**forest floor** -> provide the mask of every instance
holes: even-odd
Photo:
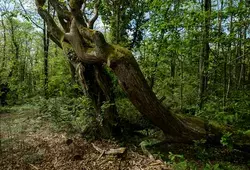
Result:
[[[211,169],[218,170],[246,170],[250,169],[250,155],[235,150],[231,150],[225,147],[217,146],[207,146],[201,141],[196,141],[194,145],[174,144],[159,144],[151,145],[153,143],[149,136],[145,138],[133,136],[124,136],[124,139],[116,140],[85,140],[80,134],[74,133],[69,133],[70,127],[66,129],[57,129],[53,123],[44,117],[37,108],[28,106],[19,106],[5,109],[0,109],[0,170],[107,170],[170,170],[174,169],[179,170],[184,170],[188,169],[193,170],[207,170]],[[105,154],[105,151],[122,148],[122,146],[126,146],[126,153],[118,155]],[[150,144],[146,151],[151,154],[143,154],[142,149],[138,143],[143,143]]]
[[[151,170],[172,169],[170,165],[168,165],[161,160],[151,159],[139,152],[138,149],[128,148],[126,153],[121,156],[100,154],[93,146],[93,145],[104,150],[115,149],[120,147],[116,142],[103,140],[99,141],[93,141],[89,142],[79,136],[75,135],[73,137],[69,138],[65,132],[54,131],[52,127],[51,122],[43,120],[39,115],[37,110],[23,109],[21,111],[5,112],[0,113],[0,137],[1,141],[0,150],[0,169],[3,170],[33,170],[31,169],[38,170],[40,169],[45,170],[70,170],[68,169],[77,170],[106,170],[104,169],[121,170],[125,169],[132,170]]]

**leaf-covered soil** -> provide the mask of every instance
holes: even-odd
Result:
[[[176,144],[160,143],[153,145],[154,141],[153,135],[143,137],[138,135],[134,136],[124,135],[117,141],[98,140],[92,141],[88,141],[81,136],[73,133],[70,128],[58,128],[54,123],[50,122],[44,114],[40,113],[32,107],[22,108],[19,107],[5,110],[0,108],[0,170],[33,170],[85,170],[155,170],[174,169],[178,170],[195,169],[199,170],[208,169],[225,170],[223,169],[234,170],[245,170],[250,169],[250,155],[236,150],[231,150],[226,147],[217,146],[206,146],[202,141],[198,141],[193,145]],[[107,151],[119,148],[125,145],[127,149],[125,154],[117,155],[106,155],[96,149],[97,148],[102,151]],[[141,149],[139,143],[143,143],[147,145],[146,151],[150,153],[150,155]]]
[[[104,150],[115,149],[121,147],[115,142],[102,140],[89,142],[79,136],[75,135],[69,138],[65,132],[56,132],[52,130],[50,122],[44,121],[42,117],[36,116],[37,114],[35,110],[27,110],[14,113],[0,113],[0,137],[1,141],[0,152],[0,169],[5,170],[33,170],[54,170],[107,170],[105,169],[114,170],[154,170],[172,169],[170,165],[165,164],[163,161],[151,159],[141,153],[138,152],[138,148],[127,148],[127,152],[124,154],[119,156],[115,155],[109,155],[101,154],[94,148],[92,144]]]

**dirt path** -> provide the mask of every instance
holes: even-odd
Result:
[[[22,170],[67,170],[132,170],[158,170],[171,169],[171,167],[158,160],[153,160],[144,155],[140,154],[132,149],[128,149],[126,153],[120,156],[114,156],[101,154],[95,150],[91,143],[90,143],[78,136],[74,136],[70,140],[65,133],[61,132],[59,133],[53,132],[50,127],[50,123],[37,116],[35,110],[31,111],[27,111],[18,113],[8,113],[0,114],[0,135],[1,139],[0,156],[0,169],[3,170],[15,169]],[[108,141],[93,141],[94,145],[104,150],[119,148],[120,146],[114,142]]]

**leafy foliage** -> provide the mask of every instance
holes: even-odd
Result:
[[[55,127],[59,130],[69,130],[70,133],[76,132],[80,133],[84,131],[84,129],[92,124],[94,120],[93,119],[94,110],[91,106],[90,101],[88,98],[84,97],[74,98],[72,99],[64,97],[62,98],[58,97],[56,98],[51,98],[48,100],[43,100],[40,105],[40,109],[39,109],[43,117],[44,118],[49,120],[54,123]]]

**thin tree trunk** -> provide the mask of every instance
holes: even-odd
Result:
[[[209,55],[210,51],[209,46],[209,40],[210,34],[209,36],[210,28],[210,24],[211,6],[211,0],[205,0],[204,5],[204,12],[206,13],[205,18],[204,24],[203,41],[203,46],[202,53],[200,59],[200,71],[199,69],[200,75],[200,86],[199,90],[200,102],[200,109],[203,107],[205,100],[208,94],[207,93],[208,77],[207,73],[209,64]]]
[[[174,52],[175,53],[172,53],[170,64],[170,70],[171,82],[170,86],[171,90],[171,98],[174,99],[174,95],[175,83],[175,77],[176,67],[176,63],[175,59],[176,61],[175,56],[178,55]]]
[[[116,44],[119,44],[120,42],[120,3],[118,2],[116,2]]]
[[[223,60],[223,108],[225,111],[226,105],[226,98],[227,82],[227,54],[224,53],[224,48],[223,43],[221,46],[221,42],[222,28],[222,15],[224,4],[224,0],[217,1],[218,7],[218,40],[219,38],[217,45],[217,51],[219,59],[220,57],[220,50],[222,50]],[[217,81],[217,71],[215,77],[215,81],[216,80],[214,83],[218,82]],[[220,9],[219,7],[220,5]],[[215,70],[217,70],[216,68]]]
[[[246,63],[245,65],[246,61],[245,63],[246,57],[246,49],[247,33],[247,27],[248,26],[244,25],[243,36],[243,49],[242,58],[241,67],[241,71],[240,75],[242,83],[239,82],[239,84],[242,84],[243,90],[245,89],[246,79]]]
[[[8,82],[5,83],[0,80],[0,94],[1,92],[0,99],[0,106],[4,106],[8,103],[6,101],[8,90]],[[1,22],[3,29],[3,54],[1,63],[1,67],[0,70],[4,69],[5,68],[6,56],[6,29],[3,16],[2,17]],[[0,147],[1,147],[1,141],[0,143]],[[2,151],[0,148],[0,153]]]
[[[242,72],[242,39],[243,39],[242,35],[242,31],[241,27],[237,29],[239,29],[238,37],[239,35],[238,45],[236,59],[237,57],[236,62],[236,71],[237,89],[240,89],[241,88]],[[240,23],[242,20],[243,19],[240,19]]]
[[[229,63],[229,68],[228,66],[229,74],[227,86],[227,90],[225,99],[226,101],[230,93],[231,84],[232,84],[233,68],[231,63]],[[230,35],[233,35],[233,15],[231,12],[230,19],[230,24],[229,28],[230,32]],[[230,42],[229,47],[229,61],[231,61],[233,57],[231,56],[233,55],[232,48],[232,42]],[[230,0],[230,7],[232,7],[233,3],[233,2],[234,1]]]
[[[13,20],[10,16],[9,19],[8,17],[10,23],[11,29],[11,39],[13,47],[12,50],[12,54],[13,52],[15,59],[14,57],[14,62],[13,67],[9,75],[10,78],[13,74],[14,71],[18,78],[19,76],[19,66],[18,68],[19,64],[19,45],[16,39],[15,30]]]
[[[219,60],[220,62],[221,52],[220,54],[221,47],[221,43],[222,27],[222,12],[224,3],[223,0],[217,0],[218,12],[217,16],[218,24],[218,31],[217,35],[218,33],[217,38],[218,39],[217,46],[217,59],[216,56],[214,60],[215,62],[215,66],[218,62]],[[217,69],[215,69],[214,84],[218,83],[217,82]]]
[[[12,42],[12,52],[14,55],[13,63],[13,67],[12,67],[10,72],[8,76],[10,79],[15,73],[15,76],[19,78],[20,73],[19,72],[19,67],[20,69],[19,62],[19,45],[16,38],[16,34],[14,26],[13,19],[14,18],[10,17],[8,19],[10,23],[11,40]],[[19,97],[17,92],[15,90],[16,99],[18,99],[18,97]],[[18,82],[17,82],[19,87],[21,84]]]
[[[182,111],[183,108],[183,88],[184,74],[184,63],[183,59],[184,61],[184,56],[181,55],[181,59],[180,63],[181,67],[181,80],[180,84],[181,82],[180,89],[180,107]]]
[[[2,69],[5,67],[6,53],[6,29],[4,21],[4,20],[3,16],[1,22],[2,23],[3,31],[3,57],[2,55],[3,59],[2,57],[1,69]]]
[[[49,97],[48,92],[48,80],[49,82],[48,78],[49,80],[48,75],[48,63],[49,47],[49,35],[47,29],[47,27],[45,22],[44,20],[43,36],[43,40],[44,46],[43,50],[44,54],[43,52],[44,58],[44,94],[46,99],[50,98]]]
[[[15,30],[13,20],[12,18],[9,18],[10,23],[11,27],[11,39],[15,49],[13,50],[15,57],[15,59],[18,63],[19,57],[19,46],[17,40],[16,41]]]
[[[47,100],[49,98],[48,89],[49,77],[48,68],[48,64],[49,48],[49,34],[48,29],[46,25],[46,23],[47,22],[43,21],[44,22],[43,31],[43,42],[44,46],[43,47],[44,63],[44,95]],[[47,6],[49,13],[50,11],[50,5],[48,2],[48,8]]]
[[[153,88],[155,84],[155,78],[158,68],[158,64],[159,58],[163,44],[164,36],[164,30],[161,30],[160,37],[160,43],[158,47],[157,52],[155,56],[156,60],[154,64],[154,68],[151,75],[149,83],[151,89],[153,89]]]

